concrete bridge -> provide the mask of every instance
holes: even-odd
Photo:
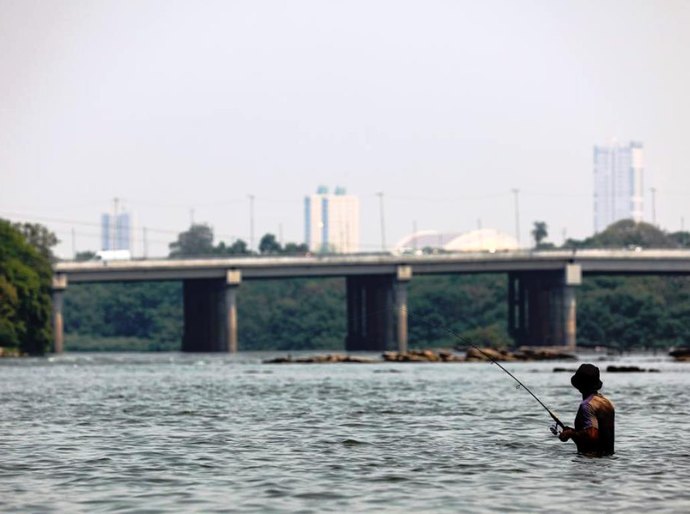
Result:
[[[242,281],[250,280],[315,277],[345,277],[347,293],[347,322],[346,351],[381,351],[394,348],[405,352],[407,348],[407,285],[415,276],[433,274],[508,273],[507,305],[509,332],[518,344],[574,347],[576,342],[576,304],[575,289],[587,274],[690,274],[690,250],[596,250],[560,251],[523,251],[488,253],[462,253],[427,255],[339,255],[335,256],[211,258],[204,259],[61,262],[54,267],[53,291],[54,351],[61,352],[63,348],[62,296],[70,283],[145,281],[183,281],[184,315],[183,351],[236,352],[238,348],[237,333],[237,297]]]

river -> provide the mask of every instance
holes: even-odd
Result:
[[[675,363],[663,355],[633,355],[613,360],[599,356],[580,356],[604,369],[611,363],[659,369],[658,373],[602,373],[603,391],[616,405],[616,455],[598,459],[577,456],[573,442],[562,443],[549,432],[550,419],[540,405],[496,366],[484,363],[263,365],[260,360],[276,354],[241,353],[234,356],[203,354],[67,354],[57,357],[0,360],[0,511],[5,512],[498,512],[575,511],[636,512],[690,512],[690,446],[685,428],[690,426],[690,364]],[[569,383],[570,373],[554,373],[554,366],[576,368],[580,363],[508,363],[504,364],[565,421],[571,424],[580,399]]]

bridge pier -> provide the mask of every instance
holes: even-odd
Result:
[[[233,270],[227,272],[226,279],[224,305],[226,328],[227,345],[229,353],[236,353],[238,350],[238,338],[237,334],[238,330],[237,313],[237,290],[241,282],[241,275],[240,271]]]
[[[392,341],[393,335],[392,313],[393,281],[391,275],[363,275],[346,277],[347,303],[347,322],[346,351],[386,351]]]
[[[509,332],[518,345],[533,346],[564,346],[575,349],[576,341],[576,300],[574,287],[581,283],[581,270],[579,265],[569,264],[562,270],[538,272],[534,271],[509,273],[508,296],[508,326]]]
[[[185,280],[183,285],[184,323],[182,351],[191,352],[225,352],[234,353],[238,350],[237,327],[237,289],[241,282],[241,273],[236,270],[229,270],[224,280],[212,279],[201,279]]]
[[[407,285],[412,276],[412,270],[410,266],[398,266],[397,274],[395,284],[395,309],[396,323],[397,351],[401,353],[406,353],[408,349],[408,328]]]
[[[62,353],[64,350],[64,333],[63,310],[63,304],[64,292],[67,287],[67,277],[63,274],[57,274],[53,276],[51,293],[52,295],[52,316],[53,338],[53,353]]]
[[[411,278],[412,272],[410,266],[398,266],[397,275],[370,275],[350,276],[346,278],[347,300],[347,322],[346,351],[385,351],[392,348],[396,342],[398,351],[406,353],[408,341],[407,314],[407,283]]]

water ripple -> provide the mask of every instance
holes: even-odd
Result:
[[[497,512],[570,511],[574,505],[590,505],[592,491],[599,491],[597,509],[612,512],[638,511],[683,512],[690,510],[690,454],[681,436],[690,419],[686,398],[690,384],[690,367],[655,361],[661,373],[604,376],[605,391],[617,405],[617,455],[596,460],[576,455],[572,443],[562,444],[548,432],[549,417],[534,400],[493,367],[485,365],[367,365],[261,366],[261,356],[113,355],[90,354],[1,362],[0,431],[0,510],[15,512],[364,512]],[[569,424],[579,401],[565,374],[552,373],[550,364],[518,363],[510,368]]]

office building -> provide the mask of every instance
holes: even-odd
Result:
[[[124,212],[120,213],[104,213],[101,217],[101,250],[132,250],[132,235],[133,231],[131,214]]]
[[[602,231],[611,224],[622,219],[631,219],[639,223],[643,218],[643,144],[638,142],[630,142],[627,146],[620,145],[615,139],[609,146],[595,146],[593,157],[594,181],[594,227],[595,233]]]
[[[326,187],[318,187],[317,193],[305,198],[305,242],[311,252],[340,253],[351,253],[359,251],[359,199],[355,196],[346,194],[345,188],[337,187],[332,195]]]

